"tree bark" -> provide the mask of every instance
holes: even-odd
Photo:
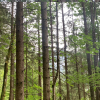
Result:
[[[85,35],[88,35],[87,25],[86,16],[85,9],[84,2],[82,2],[83,12],[84,21],[84,25],[85,29],[84,28]],[[85,54],[87,55],[87,59],[88,69],[88,75],[91,76],[92,74],[91,66],[90,57],[90,53]],[[90,82],[89,81],[90,87],[91,100],[94,100],[94,93],[93,84]],[[89,45],[90,44],[86,43],[86,51],[90,51]]]
[[[97,50],[96,46],[95,42],[96,44],[96,40],[95,27],[95,21],[96,13],[96,9],[95,5],[96,7],[95,2],[90,2],[90,5],[91,17],[92,31],[92,35],[93,47],[96,51]],[[100,87],[97,85],[99,84],[96,84],[97,88],[96,89],[96,100],[100,100],[100,93],[98,92],[100,92],[99,88],[100,89]],[[94,57],[94,63],[95,73],[97,73],[96,71],[97,67],[96,69],[97,65],[98,57],[97,58],[97,53],[93,53],[95,54]],[[93,5],[94,5],[94,6],[93,7]]]
[[[51,1],[50,4],[50,19],[51,31],[51,45],[52,57],[52,69],[53,81],[53,85],[54,83],[54,77],[55,79],[54,74],[55,76],[54,69],[54,57],[53,44],[53,35],[52,31],[53,33],[52,23],[52,19],[51,6]],[[52,91],[53,91],[52,95],[52,99],[55,100],[55,87],[52,87]]]
[[[23,37],[23,2],[17,2],[17,6],[16,19],[16,100],[24,100],[24,52]]]
[[[38,25],[38,58],[39,56],[38,63],[38,69],[39,73],[38,78],[38,84],[41,88],[41,74],[40,76],[41,70],[41,65],[40,67],[41,62],[40,57],[41,59],[40,52],[40,31],[39,33],[40,30],[39,25],[39,21],[40,19],[38,14],[38,21],[37,19]],[[42,98],[42,94],[40,89],[38,95],[40,98],[39,100],[43,99]]]
[[[25,72],[26,76],[25,74],[26,78],[25,76],[26,80],[26,100],[27,100],[28,96],[28,88],[27,75],[28,66],[27,59],[27,55],[28,49],[27,45],[28,41],[27,36],[28,38],[27,29],[27,17],[26,20],[26,74]],[[27,8],[26,10],[26,17],[27,15]]]
[[[48,37],[47,22],[47,6],[46,2],[41,2],[41,8],[42,22],[42,40],[43,54],[43,100],[50,100],[50,81],[49,66],[49,56],[48,47],[49,49],[48,44]]]
[[[54,83],[55,84],[59,73],[59,94],[61,94],[61,85],[60,72],[60,64],[59,51],[59,38],[58,25],[58,3],[56,3],[56,14],[57,26],[57,71]],[[60,95],[59,100],[61,100],[61,96]]]
[[[58,77],[59,71],[59,44],[58,35],[59,37],[58,32],[58,4],[56,2],[56,14],[57,26],[56,25],[57,29],[56,28],[57,32],[57,71],[56,75],[54,79],[54,84],[51,86],[54,87],[55,85]]]
[[[12,8],[11,21],[11,42],[12,40],[11,49],[11,61],[10,74],[10,91],[9,100],[14,100],[14,89],[13,91],[14,87],[14,60],[13,47],[13,37],[14,33],[13,20],[13,6],[14,2],[12,2]]]

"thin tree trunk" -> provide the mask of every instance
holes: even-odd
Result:
[[[95,29],[95,15],[96,17],[95,13],[96,15],[96,10],[95,5],[96,7],[95,2],[93,3],[94,2],[90,2],[90,7],[91,13],[91,17],[92,31],[92,35],[93,47],[96,51],[97,50],[96,46],[95,42],[96,44],[96,40]],[[97,86],[96,91],[96,100],[100,100],[100,92],[99,94],[100,90],[99,91],[100,86],[99,88],[97,83],[96,85]],[[97,73],[96,70],[98,58],[97,57],[97,53],[95,53],[94,58],[94,63],[95,73]],[[94,6],[93,7],[93,5],[94,5]]]
[[[68,71],[67,58],[66,50],[67,48],[66,42],[65,29],[64,17],[63,10],[63,2],[62,5],[62,18],[63,26],[63,30],[64,42],[64,51],[65,63],[65,71],[66,79],[66,83],[67,95],[67,100],[70,100],[70,94],[69,96],[70,93],[69,88],[69,84],[67,83],[68,77]]]
[[[23,2],[17,2],[17,6],[16,19],[16,100],[24,100],[24,52],[23,37]]]
[[[98,66],[100,69],[100,46],[99,48],[99,53],[98,57],[99,55],[99,61]],[[98,42],[100,42],[100,36],[98,31]],[[100,71],[99,72],[100,74]]]
[[[10,91],[9,100],[14,100],[14,60],[13,47],[13,37],[14,33],[13,20],[13,6],[14,2],[12,2],[12,8],[11,21],[11,38],[12,42],[11,49],[11,61],[10,74]]]
[[[60,72],[60,65],[59,52],[59,39],[58,26],[58,3],[56,3],[56,14],[57,26],[57,73],[56,74],[54,83],[55,84],[59,73],[59,94],[61,94],[61,85]],[[59,100],[61,100],[61,96],[60,95]],[[54,86],[55,86],[56,85],[54,85]]]
[[[48,44],[48,37],[47,22],[47,6],[46,2],[41,2],[41,8],[42,22],[42,39],[43,53],[43,100],[50,100],[50,81],[49,66],[49,56],[48,47],[49,49]]]
[[[82,87],[83,89],[83,94],[84,100],[86,100],[85,89],[84,78],[83,79]],[[83,69],[82,61],[82,57],[81,60],[81,69]],[[83,72],[81,72],[81,73],[83,77]]]
[[[28,68],[27,59],[27,54],[28,50],[27,45],[28,41],[27,36],[28,38],[27,29],[27,17],[26,19],[26,74],[25,72],[26,76],[25,74],[26,78],[26,100],[27,100],[28,96],[28,90],[27,85],[28,87],[27,76],[27,68],[28,70],[27,66]],[[26,17],[27,15],[27,8],[26,10]]]
[[[84,23],[85,31],[84,29],[85,35],[88,35],[87,25],[86,16],[85,9],[84,2],[82,2],[83,11]],[[87,59],[88,69],[88,74],[89,76],[92,75],[91,65],[90,58],[90,53],[85,54],[87,55]],[[91,100],[94,100],[94,93],[93,84],[90,82],[89,81],[90,87]],[[90,51],[89,44],[86,43],[86,51]]]
[[[50,19],[51,31],[51,44],[52,56],[52,69],[53,81],[53,85],[54,83],[54,74],[55,76],[54,69],[54,58],[53,45],[53,35],[52,31],[53,33],[52,24],[52,19],[51,6],[51,1],[50,4]],[[55,100],[55,87],[52,87],[52,91],[53,91],[52,95],[52,99]]]
[[[57,81],[57,77],[59,73],[59,94],[61,94],[61,85],[60,72],[60,64],[59,51],[59,38],[58,25],[58,3],[56,3],[56,14],[57,26],[57,73],[55,78]],[[59,100],[61,100],[61,96],[60,95]],[[54,80],[55,83],[54,84],[57,82],[55,81]]]
[[[41,77],[40,72],[41,74],[41,69],[40,62],[41,64],[40,56],[41,58],[40,53],[40,34],[39,30],[40,32],[39,25],[39,19],[40,21],[39,16],[38,14],[38,58],[39,56],[38,63],[38,69],[39,73],[38,78],[38,84],[41,88]],[[39,100],[43,99],[41,98],[42,96],[41,89],[38,94],[39,97],[40,95],[40,99]]]
[[[56,75],[54,79],[54,84],[51,86],[54,87],[55,85],[58,77],[59,71],[59,47],[58,34],[58,11],[57,7],[58,9],[58,4],[56,2],[56,14],[57,26],[56,25],[57,29],[57,71]]]

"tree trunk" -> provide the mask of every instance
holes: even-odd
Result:
[[[11,48],[11,61],[10,74],[10,91],[9,100],[14,100],[14,89],[13,91],[14,87],[14,60],[13,47],[13,37],[14,33],[13,20],[13,6],[14,2],[12,2],[12,8],[11,21],[11,39],[12,43]]]
[[[96,14],[96,10],[95,5],[96,7],[95,2],[93,3],[94,2],[90,2],[90,7],[91,13],[91,17],[92,31],[92,35],[93,47],[96,51],[97,50],[96,46],[95,42],[96,44],[96,40],[95,27],[95,20]],[[96,70],[98,58],[97,57],[97,53],[93,53],[95,54],[94,57],[94,63],[95,73],[97,73]],[[99,88],[97,83],[96,85],[97,86],[96,91],[96,100],[100,100],[100,92],[99,94],[100,90],[99,91],[100,86]],[[94,7],[93,5],[94,3]]]
[[[62,18],[63,26],[63,30],[64,42],[64,51],[65,63],[65,71],[66,79],[66,83],[67,95],[67,100],[70,100],[70,96],[69,93],[70,95],[69,91],[70,93],[69,88],[69,84],[67,82],[68,78],[67,74],[68,76],[68,71],[67,58],[66,50],[67,48],[66,42],[65,29],[64,17],[63,10],[63,2],[62,5]]]
[[[84,2],[82,2],[83,11],[84,23],[85,31],[84,29],[85,35],[88,35],[87,25],[86,16],[85,9]],[[90,53],[87,53],[87,58],[88,70],[88,74],[89,76],[92,75],[91,66],[90,57]],[[90,82],[89,81],[90,86],[91,100],[94,100],[94,93],[93,84]],[[86,51],[90,51],[89,45],[90,44],[86,43]]]
[[[86,100],[85,90],[84,77],[83,78],[82,88],[84,100]],[[84,69],[83,68],[82,61],[82,57],[81,59],[81,69]],[[84,75],[84,72],[81,72],[82,76]],[[81,71],[82,71],[83,70],[81,70]]]
[[[23,2],[17,2],[17,6],[16,19],[16,100],[24,100],[24,52],[23,37]]]
[[[59,94],[61,94],[61,85],[60,72],[60,64],[59,51],[59,38],[58,25],[58,3],[56,3],[56,14],[57,26],[57,73],[55,78],[57,81],[58,73],[59,75]],[[61,100],[61,96],[60,95],[59,100]],[[54,85],[56,82],[55,80],[55,82]]]
[[[28,38],[27,29],[27,17],[26,19],[26,74],[25,72],[26,76],[25,74],[26,82],[26,100],[27,100],[28,96],[28,87],[27,89],[28,84],[27,79],[27,68],[28,70],[27,66],[28,68],[27,59],[27,55],[28,49],[27,46],[28,40],[27,36]],[[26,10],[26,17],[27,15],[27,8]]]
[[[55,76],[54,69],[54,58],[53,45],[53,35],[52,31],[53,33],[52,24],[52,19],[51,6],[51,1],[50,4],[50,19],[51,31],[51,45],[52,57],[52,69],[53,81],[53,85],[54,83],[54,74]],[[52,92],[53,90],[52,95],[52,99],[55,100],[55,87],[52,87]]]
[[[43,100],[50,100],[50,81],[49,66],[49,56],[48,47],[49,49],[48,44],[48,37],[47,22],[47,6],[46,2],[41,2],[41,8],[42,22],[42,45],[43,49],[42,47],[43,51]]]
[[[57,26],[57,71],[56,75],[54,79],[54,84],[51,86],[54,87],[55,85],[58,77],[59,71],[59,50],[58,46],[59,48],[58,35],[58,8],[57,10],[58,4],[56,2],[56,14],[57,24],[56,28]]]
[[[38,63],[38,69],[39,73],[38,78],[38,84],[41,88],[41,77],[40,72],[41,74],[41,69],[40,62],[41,64],[40,56],[41,58],[40,53],[40,31],[39,33],[40,30],[39,25],[39,21],[40,19],[38,14],[38,21],[37,19],[38,23],[38,58],[39,56]],[[40,89],[38,95],[40,98],[39,100],[43,99],[42,98],[41,99],[42,95],[41,90]]]

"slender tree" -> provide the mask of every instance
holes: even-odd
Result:
[[[92,31],[92,35],[93,47],[96,51],[97,50],[96,45],[96,38],[95,29],[95,25],[96,11],[96,6],[95,2],[90,2],[90,6],[91,18]],[[94,53],[94,63],[95,73],[98,73],[96,72],[98,59],[97,53]],[[98,92],[100,92],[99,88],[100,88],[98,85],[99,84],[96,84],[97,88],[96,89],[96,100],[100,100],[100,93]]]
[[[57,26],[56,32],[57,30],[57,71],[56,75],[54,79],[54,84],[51,86],[54,87],[55,85],[58,77],[59,71],[59,50],[58,46],[59,48],[58,36],[59,36],[58,33],[58,4],[56,2],[56,18],[57,22],[56,26],[57,24],[56,28]]]
[[[86,15],[84,2],[82,2],[83,12],[84,22],[84,26],[85,30],[84,28],[85,35],[88,35],[88,31],[87,24]],[[87,57],[88,70],[88,74],[89,76],[92,75],[91,65],[90,58],[90,53],[86,53]],[[91,100],[94,100],[94,93],[93,84],[90,82],[89,81],[90,87]],[[90,51],[89,45],[90,44],[86,43],[86,51]]]
[[[43,100],[50,100],[50,81],[49,66],[49,59],[48,44],[48,37],[47,22],[47,6],[46,2],[41,2],[41,8],[42,22],[42,42],[43,56]]]
[[[37,18],[38,28],[38,58],[39,56],[38,63],[38,69],[39,73],[38,78],[38,84],[41,88],[42,85],[41,84],[41,74],[40,76],[41,70],[41,65],[40,67],[41,62],[40,57],[41,59],[40,52],[40,28],[39,25],[40,19],[39,15],[40,17],[39,13],[37,17],[38,19]],[[41,100],[42,94],[40,90],[38,94],[40,97],[40,99],[38,100]]]
[[[28,53],[27,55],[28,51],[28,44],[27,46],[28,42],[28,38],[27,37],[28,37],[27,30],[27,18],[26,18],[26,74],[25,72],[26,76],[25,74],[26,82],[26,100],[28,97],[28,83],[27,78],[28,66],[27,57],[28,59]],[[27,17],[27,8],[26,10],[26,15]]]
[[[60,70],[60,64],[59,51],[59,38],[58,25],[58,3],[56,3],[56,18],[57,22],[56,26],[57,30],[56,28],[57,32],[57,71],[55,79],[54,83],[55,81],[54,85],[55,84],[58,76],[59,74],[59,92],[61,95],[61,83]],[[61,96],[60,95],[59,100],[61,100]]]
[[[64,42],[64,51],[65,63],[65,71],[66,79],[66,83],[67,95],[67,100],[70,100],[70,94],[69,96],[70,93],[69,88],[69,84],[67,83],[68,77],[68,71],[67,58],[66,48],[67,50],[66,40],[65,29],[65,25],[64,21],[65,23],[64,19],[63,8],[63,2],[62,4],[62,17],[63,29]]]
[[[12,42],[11,47],[11,61],[10,74],[10,91],[9,100],[14,100],[14,60],[13,47],[13,38],[14,32],[13,19],[13,6],[14,2],[12,2],[12,8],[11,21],[11,38]]]
[[[16,17],[16,100],[24,100],[24,52],[23,37],[23,2],[17,2],[17,6]]]
[[[51,44],[52,56],[52,69],[53,81],[53,85],[54,83],[54,57],[53,44],[53,33],[52,20],[52,15],[51,11],[52,13],[51,8],[51,1],[50,3],[50,19],[51,31]],[[52,99],[55,100],[55,87],[52,87],[53,92],[52,95]]]

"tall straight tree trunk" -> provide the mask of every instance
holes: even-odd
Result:
[[[59,94],[61,94],[61,85],[60,72],[60,64],[59,51],[59,38],[58,25],[58,3],[56,3],[56,14],[57,26],[57,73],[55,78],[57,81],[57,77],[59,73]],[[61,96],[60,95],[59,100],[61,100]]]
[[[58,35],[59,37],[58,32],[58,4],[56,2],[56,16],[57,24],[56,28],[57,26],[56,32],[57,30],[57,71],[56,75],[54,79],[54,84],[51,86],[54,87],[55,85],[58,77],[59,71],[59,44]]]
[[[11,21],[11,38],[12,42],[11,49],[11,61],[10,74],[10,91],[9,100],[14,100],[14,60],[13,47],[13,37],[14,33],[13,20],[13,6],[14,2],[12,2],[12,8]]]
[[[27,37],[28,37],[27,30],[27,18],[26,18],[26,71],[25,75],[26,83],[26,100],[28,97],[28,90],[27,86],[28,88],[27,76],[27,68],[28,70],[27,66],[28,67],[27,61],[27,57],[28,47],[27,46],[28,42],[28,38]],[[27,8],[26,10],[26,15],[27,17]]]
[[[16,19],[16,100],[24,100],[24,52],[23,37],[23,2],[17,2],[17,6]]]
[[[38,62],[38,69],[39,73],[38,78],[38,84],[41,88],[41,77],[40,72],[41,74],[41,68],[40,64],[41,62],[40,57],[41,59],[40,52],[40,31],[39,33],[40,30],[39,25],[39,21],[40,19],[38,14],[38,21],[37,19],[38,23],[38,59],[39,57]],[[40,99],[38,100],[41,100],[42,95],[41,91],[39,91],[38,96],[40,96]]]
[[[100,67],[100,46],[99,49],[99,56],[98,54],[99,58],[99,64],[98,62],[99,69]],[[98,42],[100,42],[100,36],[98,31]]]
[[[53,85],[54,83],[54,57],[53,44],[53,35],[52,31],[53,33],[52,24],[52,19],[51,6],[51,1],[50,3],[50,19],[51,31],[51,44],[52,56],[52,69],[53,81]],[[52,87],[52,92],[53,90],[52,95],[52,99],[55,100],[55,87]]]
[[[46,2],[41,2],[41,8],[42,22],[42,39],[43,53],[43,100],[50,100],[50,81],[49,66],[49,56],[48,47],[49,49],[48,44],[48,37],[47,22],[47,6]]]
[[[55,84],[59,73],[59,94],[61,94],[61,85],[60,72],[60,65],[59,52],[59,39],[58,26],[58,3],[56,3],[56,14],[57,26],[56,25],[57,29],[57,71],[54,83]],[[59,100],[61,100],[61,96],[60,95]]]
[[[70,100],[70,96],[69,93],[70,95],[69,91],[70,93],[69,88],[69,84],[67,82],[68,78],[67,74],[68,76],[68,71],[67,58],[66,50],[67,48],[66,42],[65,29],[64,17],[63,10],[63,2],[62,5],[62,18],[63,26],[63,30],[64,42],[64,51],[65,63],[65,71],[66,79],[66,83],[67,95],[67,100]]]
[[[93,47],[96,51],[97,50],[96,46],[95,42],[96,44],[96,40],[95,27],[95,21],[96,13],[96,9],[95,5],[96,7],[95,2],[90,2],[90,5],[91,17],[92,31],[92,35]],[[94,63],[95,73],[97,73],[96,70],[98,59],[97,53],[95,53],[94,58]],[[96,91],[96,100],[100,100],[100,89],[99,91],[100,87],[99,88],[97,83],[96,85],[97,86]]]
[[[88,35],[88,31],[87,26],[86,16],[85,9],[84,2],[82,2],[83,12],[84,21],[84,25],[85,29],[84,28],[85,35]],[[89,76],[92,75],[91,65],[90,58],[90,53],[85,54],[87,55],[87,59],[88,69],[88,74]],[[91,100],[94,100],[94,93],[93,84],[90,82],[89,81],[90,87]],[[89,45],[90,44],[86,43],[86,51],[90,51]]]

